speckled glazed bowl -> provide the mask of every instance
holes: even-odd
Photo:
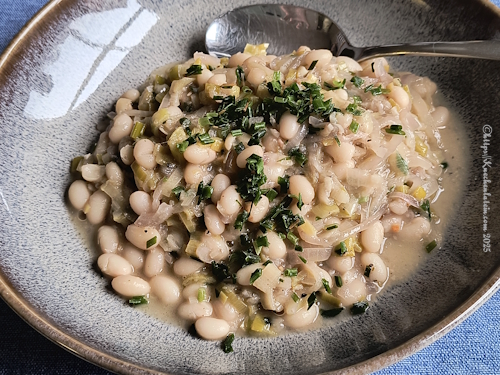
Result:
[[[457,198],[457,213],[448,230],[443,248],[431,255],[411,278],[385,291],[364,315],[342,320],[331,327],[269,339],[237,339],[232,354],[223,354],[217,343],[198,340],[182,330],[128,307],[105,287],[109,284],[93,268],[94,256],[73,225],[64,198],[70,179],[68,172],[69,160],[87,150],[97,134],[95,125],[102,121],[118,96],[125,90],[139,85],[154,68],[170,61],[185,59],[196,50],[203,50],[204,31],[213,18],[235,7],[256,1],[173,1],[139,0],[97,2],[90,1],[54,1],[44,8],[8,48],[0,60],[0,294],[14,309],[39,331],[83,358],[116,372],[142,374],[161,372],[171,374],[274,374],[367,373],[397,361],[435,340],[467,316],[498,288],[500,272],[499,227],[495,220],[500,215],[500,148],[493,146],[500,144],[500,62],[442,58],[404,57],[391,60],[394,69],[412,71],[433,79],[465,124],[471,160],[464,196]],[[447,1],[346,0],[282,1],[322,11],[336,21],[355,45],[446,40],[492,39],[500,33],[500,15],[485,2],[465,0]],[[490,235],[491,251],[483,252],[483,235]],[[488,148],[481,148],[486,138],[490,143]]]

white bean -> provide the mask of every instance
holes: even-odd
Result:
[[[240,65],[241,66],[251,55],[248,53],[244,53],[238,52],[230,57],[228,63],[228,67],[233,68],[235,68]]]
[[[183,288],[182,293],[182,297],[187,300],[191,302],[195,302],[198,301],[198,293],[200,288],[207,290],[207,285],[203,283],[193,283]]]
[[[126,98],[134,102],[138,100],[140,96],[140,92],[136,89],[129,89],[120,97],[125,98]]]
[[[409,105],[410,101],[410,99],[407,93],[403,88],[398,86],[393,86],[388,96],[388,97],[394,100],[401,108],[405,108]]]
[[[281,117],[279,123],[279,129],[280,135],[283,139],[288,140],[292,139],[296,135],[300,128],[300,124],[298,122],[297,116],[293,115],[287,111]]]
[[[204,221],[207,228],[209,232],[215,235],[221,235],[225,230],[225,225],[222,221],[220,214],[215,205],[211,204],[205,207],[204,212]]]
[[[317,61],[315,68],[321,68],[330,62],[333,56],[331,52],[328,50],[324,49],[320,49],[318,50],[313,50],[311,51],[304,57],[303,64],[306,68],[309,68],[311,64],[315,61]]]
[[[88,201],[89,210],[86,213],[86,217],[89,223],[95,225],[102,223],[105,219],[109,211],[111,204],[111,200],[109,196],[105,193],[100,190],[96,190],[90,197]]]
[[[429,220],[423,217],[416,217],[410,222],[404,224],[402,229],[398,234],[398,239],[409,241],[419,240],[426,236],[426,235],[430,233],[431,229]]]
[[[231,184],[231,182],[228,176],[224,174],[217,174],[214,178],[211,183],[211,185],[213,188],[213,192],[211,198],[212,201],[215,205],[219,200],[223,191],[228,188]]]
[[[335,174],[339,180],[345,180],[347,175],[348,169],[353,168],[354,168],[355,165],[353,160],[351,160],[345,163],[336,163],[331,166],[331,169]]]
[[[126,98],[121,98],[119,99],[118,99],[115,106],[115,110],[117,114],[119,114],[125,111],[132,110],[132,102],[130,99]]]
[[[144,274],[148,277],[152,277],[157,275],[161,273],[165,264],[165,253],[161,247],[157,247],[147,252],[147,253],[144,265]]]
[[[247,286],[251,285],[250,282],[250,278],[253,272],[255,272],[258,268],[262,269],[264,268],[262,263],[256,263],[244,267],[237,271],[236,278],[237,278],[237,282],[238,284],[243,286]]]
[[[201,270],[204,266],[204,264],[200,262],[189,257],[182,257],[175,261],[173,266],[173,270],[175,274],[183,277],[192,274]]]
[[[229,216],[234,214],[238,212],[242,206],[242,200],[239,194],[236,190],[236,185],[231,185],[222,192],[220,199],[217,205],[217,208],[221,214],[225,216]]]
[[[112,281],[112,286],[115,291],[125,297],[129,297],[142,296],[146,295],[150,293],[151,288],[148,282],[139,277],[130,275],[116,276]]]
[[[153,294],[159,298],[165,305],[169,305],[177,303],[180,297],[180,287],[178,281],[169,276],[161,275],[157,275],[150,280],[151,289]]]
[[[229,256],[229,248],[226,242],[223,237],[209,234],[205,233],[201,239],[201,243],[196,250],[196,254],[199,259],[204,262],[209,264],[213,261],[219,262],[228,258]]]
[[[249,218],[248,216],[248,221],[252,223],[257,223],[264,219],[269,209],[269,200],[264,194],[256,205],[249,202],[245,203],[245,207],[246,211],[250,211]]]
[[[208,316],[212,315],[213,309],[211,303],[207,302],[195,302],[191,303],[187,302],[180,305],[177,311],[179,316],[183,319],[192,321],[200,318],[204,316]]]
[[[387,268],[385,264],[378,254],[374,253],[362,253],[361,258],[361,262],[363,269],[369,268],[370,269],[368,278],[372,281],[382,284],[386,281],[388,275],[387,272]]]
[[[119,239],[120,237],[118,232],[115,227],[104,225],[98,229],[97,235],[98,243],[102,252],[105,253],[115,253],[118,251],[119,243]]]
[[[208,317],[202,317],[195,322],[195,328],[197,333],[203,338],[207,340],[220,340],[226,337],[229,332],[230,328],[229,324],[225,320]]]
[[[68,197],[70,202],[74,208],[78,210],[82,210],[88,201],[90,197],[90,192],[86,182],[82,180],[75,180],[70,186],[68,193]]]
[[[433,118],[437,125],[438,126],[443,126],[447,124],[449,120],[450,116],[449,110],[445,107],[439,106],[435,108],[435,109],[431,114]]]
[[[85,180],[89,182],[96,182],[100,180],[104,177],[106,172],[105,167],[106,166],[94,164],[86,164],[81,167],[81,171],[82,177]]]
[[[109,138],[114,144],[118,144],[123,137],[129,136],[133,127],[133,121],[130,116],[122,113],[117,115],[113,120],[112,126],[109,132]]]
[[[102,273],[112,277],[115,277],[123,275],[129,275],[133,272],[133,268],[131,264],[127,260],[120,256],[115,254],[102,254],[98,259],[97,264]]]
[[[247,159],[254,154],[258,156],[263,157],[264,153],[262,147],[258,145],[254,145],[247,148],[240,153],[237,157],[237,158],[236,162],[239,168],[245,168],[245,167],[247,163]]]
[[[197,185],[198,184],[202,181],[206,174],[206,169],[204,166],[188,163],[185,168],[184,173],[184,178],[187,184],[193,185]]]
[[[362,300],[366,297],[366,286],[363,280],[359,278],[356,278],[352,280],[343,277],[343,286],[337,290],[337,295],[341,301],[344,306],[350,306],[354,303],[358,302]]]
[[[344,273],[350,270],[354,266],[355,258],[355,257],[340,256],[334,253],[333,253],[327,261],[327,265],[334,270],[339,273]]]
[[[389,203],[389,207],[390,211],[396,214],[401,215],[405,214],[408,210],[408,204],[402,200],[400,199],[394,199]]]
[[[130,205],[134,212],[139,215],[152,211],[152,199],[151,195],[143,191],[135,191],[130,195],[129,200]]]
[[[161,239],[159,232],[155,228],[151,227],[140,227],[134,224],[130,224],[127,228],[125,235],[128,241],[137,247],[143,250],[150,250],[156,247],[160,243]],[[149,246],[147,245],[149,241]],[[156,240],[153,239],[156,237]]]
[[[134,149],[134,157],[137,163],[141,166],[147,169],[154,169],[157,164],[156,159],[153,153],[155,145],[151,140],[147,139],[141,139],[135,144]]]
[[[209,69],[203,68],[201,74],[197,74],[196,77],[195,75],[198,86],[203,86],[214,75]]]
[[[275,259],[284,258],[286,254],[287,250],[285,242],[281,239],[277,233],[269,230],[266,234],[269,243],[269,247],[263,247],[262,252],[270,258]]]
[[[264,82],[266,78],[266,73],[267,72],[262,69],[256,67],[251,69],[246,78],[246,81],[251,85],[255,87]]]
[[[354,155],[355,150],[355,146],[351,144],[346,142],[342,142],[340,146],[336,143],[333,144],[324,148],[325,152],[333,158],[336,163],[345,163],[351,161]]]
[[[121,169],[116,162],[110,162],[105,166],[106,177],[111,181],[118,184],[123,184],[123,173]]]
[[[295,175],[290,177],[290,194],[298,196],[300,193],[304,204],[310,204],[314,199],[315,195],[314,188],[306,177],[301,175]]]
[[[143,268],[144,262],[144,251],[138,248],[130,243],[126,242],[123,246],[122,256],[129,261],[132,266],[133,266],[135,271],[139,271]]]
[[[384,228],[381,222],[377,221],[366,229],[361,232],[361,243],[365,251],[373,253],[379,252],[384,238]]]
[[[120,157],[123,162],[125,165],[129,165],[133,163],[135,159],[134,160],[133,149],[134,149],[132,145],[126,145],[120,149]]]
[[[226,82],[226,74],[214,74],[213,76],[209,78],[208,83],[212,83],[216,85],[221,86],[225,84]]]
[[[235,308],[229,303],[224,303],[220,301],[222,300],[216,299],[212,302],[212,303],[215,314],[220,318],[226,320],[224,321],[233,322],[237,320],[239,315]]]
[[[291,315],[285,314],[284,316],[285,326],[295,329],[305,327],[313,323],[317,318],[319,314],[319,309],[318,305],[314,304],[309,309],[305,306],[298,310],[295,314]]]
[[[193,145],[188,146],[184,152],[183,155],[187,162],[198,165],[204,165],[210,163],[216,159],[217,153],[208,146],[204,146],[196,144],[191,144]]]

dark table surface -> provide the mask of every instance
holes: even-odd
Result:
[[[500,374],[500,293],[497,293],[475,313],[451,332],[430,346],[402,361],[376,373],[377,375],[406,374]],[[0,302],[0,374],[17,374],[21,375],[34,374],[111,374],[106,371],[76,357],[40,335],[11,310],[1,299]],[[48,1],[45,0],[0,0],[0,52],[4,50],[9,42],[29,19]],[[494,5],[500,6],[500,0],[493,0]]]

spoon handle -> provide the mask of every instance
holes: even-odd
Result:
[[[490,40],[480,41],[446,42],[430,42],[406,44],[398,44],[392,45],[361,48],[357,49],[358,56],[354,58],[360,62],[369,58],[396,55],[410,55],[433,56],[460,57],[496,60],[500,60],[500,41]]]

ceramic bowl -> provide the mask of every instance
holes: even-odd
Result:
[[[6,50],[0,61],[0,122],[3,126],[0,141],[0,247],[0,291],[4,299],[25,319],[43,334],[87,360],[117,372],[139,374],[161,372],[171,374],[276,374],[365,373],[393,363],[435,340],[461,321],[498,288],[500,252],[492,250],[500,238],[499,227],[493,223],[500,212],[500,166],[496,163],[484,165],[489,160],[500,160],[498,147],[483,148],[486,138],[491,146],[500,142],[500,93],[500,62],[446,58],[404,57],[390,60],[394,69],[411,71],[429,77],[435,82],[464,123],[471,163],[464,167],[468,174],[464,196],[456,201],[457,213],[447,231],[445,245],[429,257],[412,277],[386,290],[363,316],[352,317],[330,327],[268,339],[237,339],[234,345],[235,352],[229,355],[222,352],[217,343],[198,340],[182,330],[127,306],[107,288],[108,282],[92,268],[96,258],[74,226],[64,195],[70,182],[69,160],[87,150],[98,134],[96,128],[122,92],[141,83],[153,69],[167,62],[185,59],[196,50],[203,50],[204,33],[211,20],[234,7],[251,4],[257,1],[127,1],[53,1],[43,9]],[[483,1],[396,1],[390,0],[353,2],[348,0],[280,1],[310,7],[326,14],[336,21],[356,46],[422,41],[492,39],[500,30],[500,17],[493,8]],[[486,234],[492,246],[490,252],[484,247]]]

